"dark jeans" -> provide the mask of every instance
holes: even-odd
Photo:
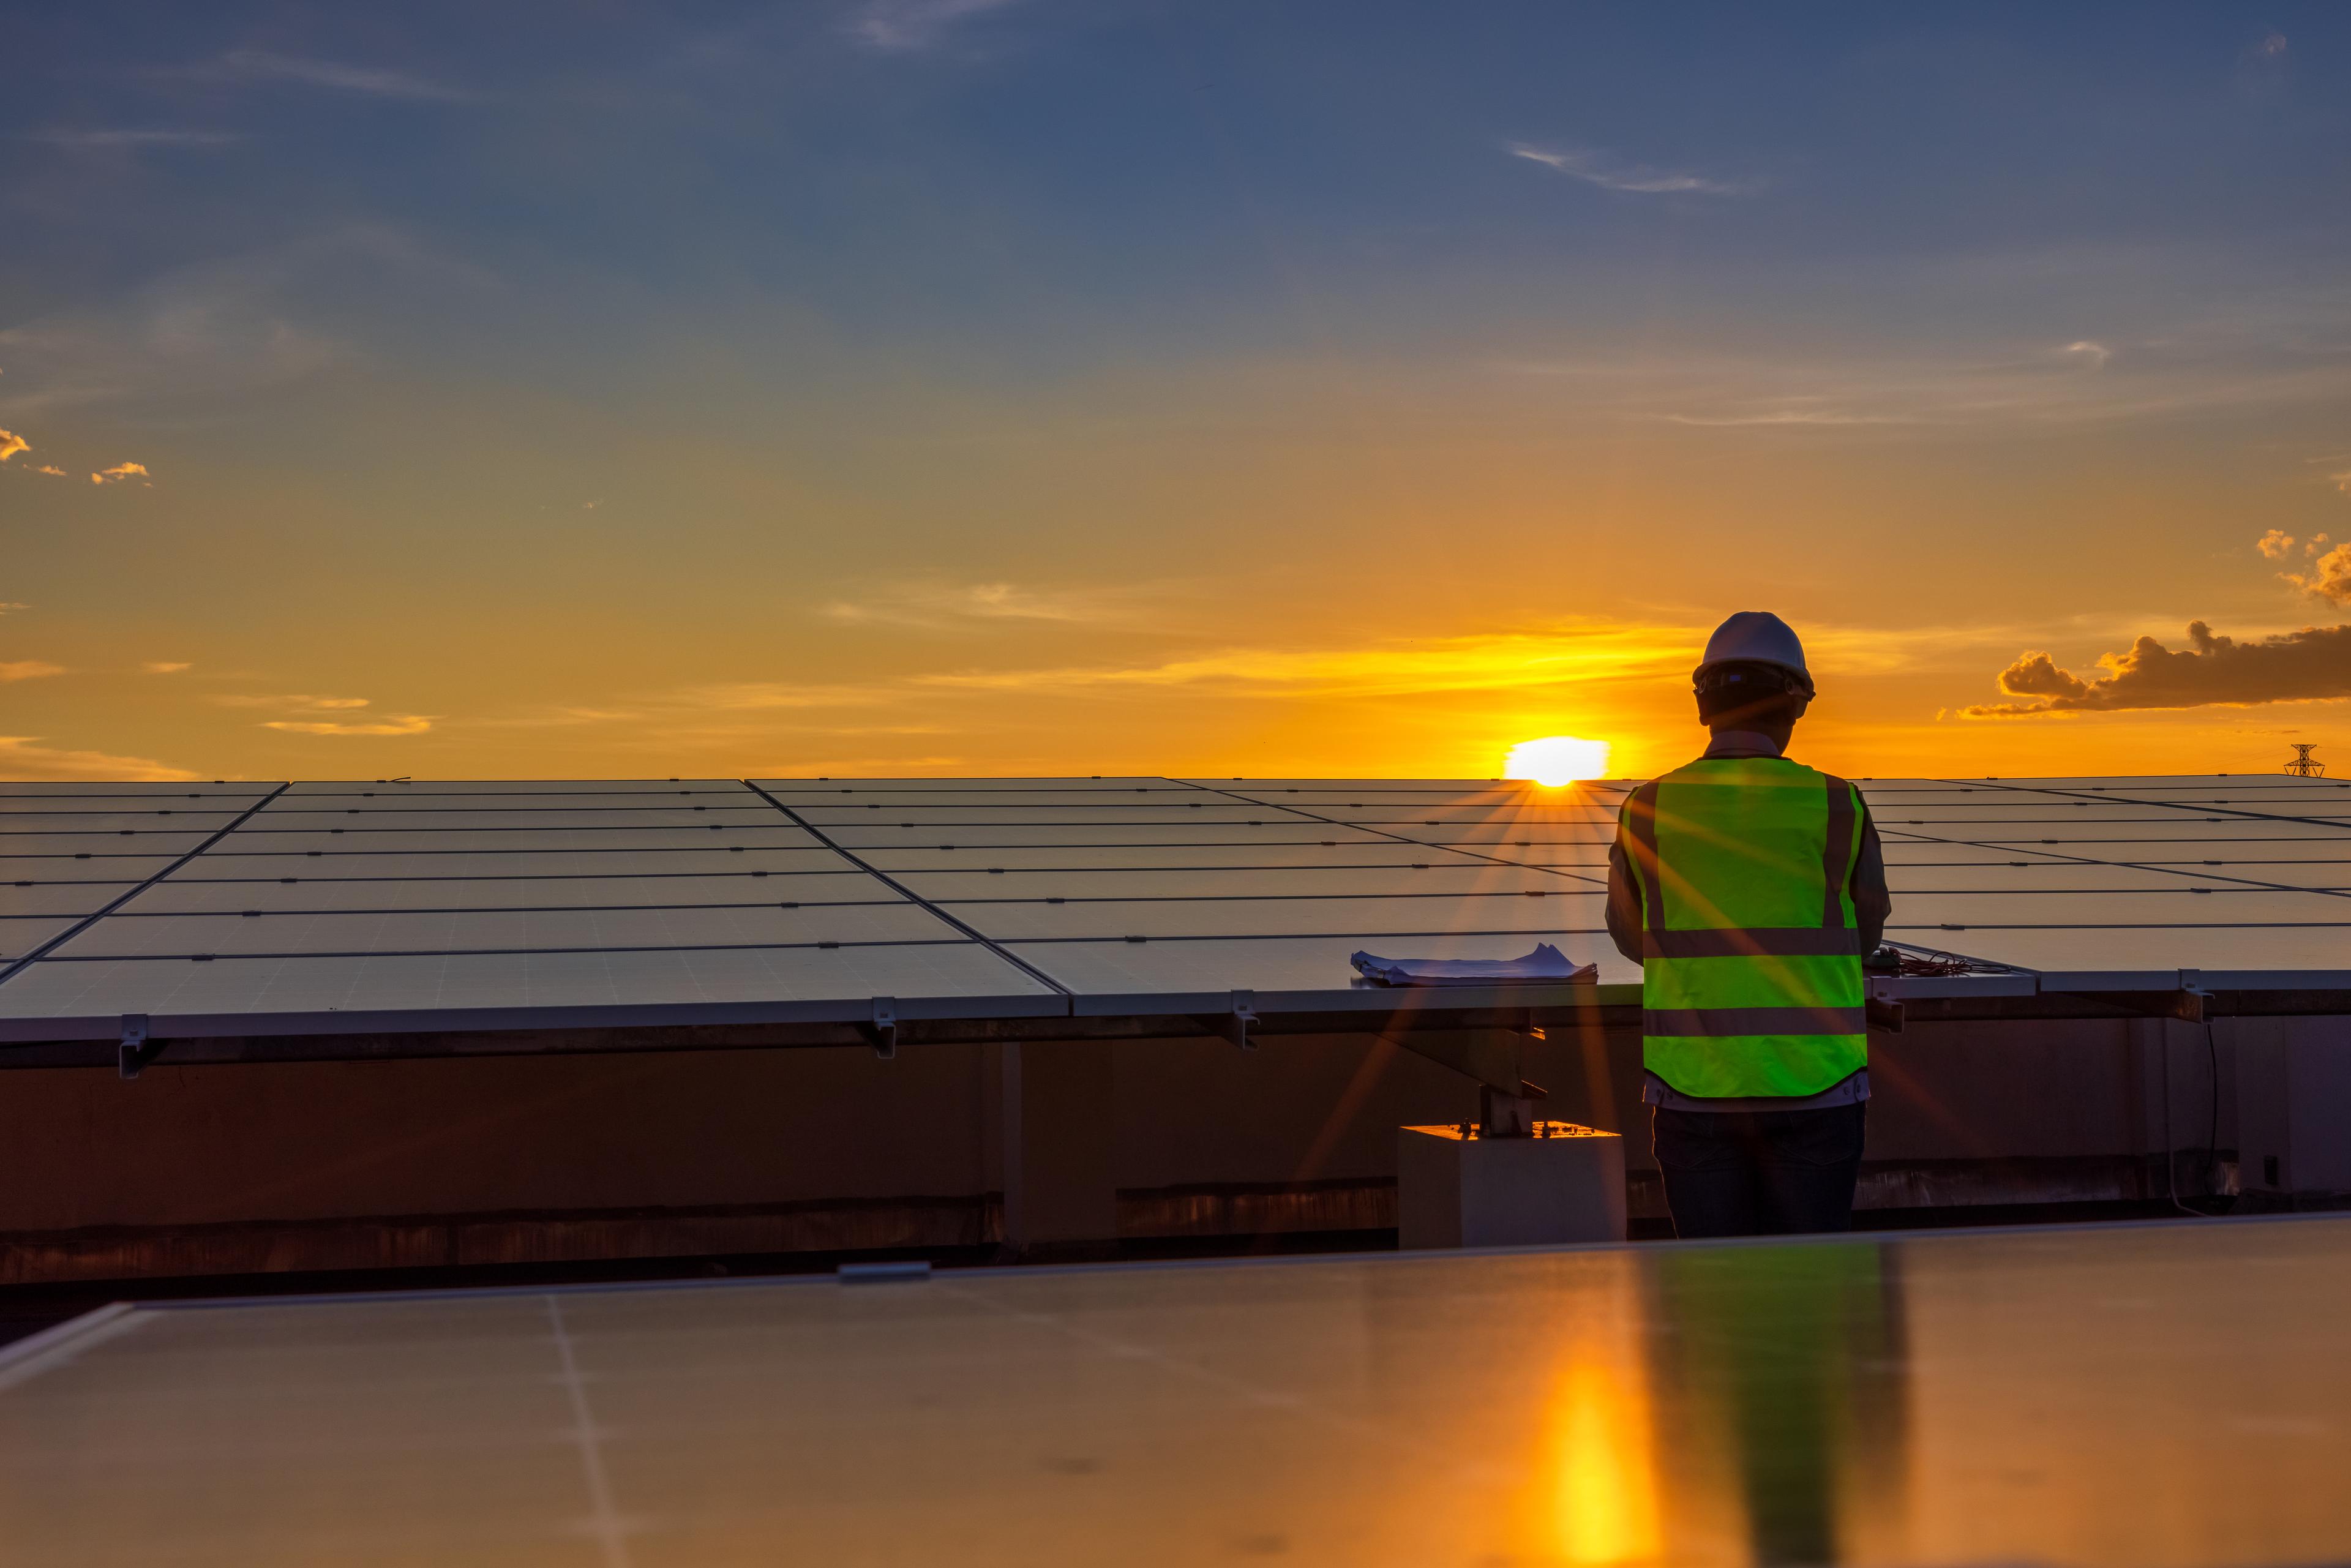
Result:
[[[1696,1112],[1657,1107],[1653,1110],[1653,1150],[1663,1172],[1667,1202],[1678,1238],[1695,1238],[1848,1230],[1863,1147],[1866,1102],[1825,1109],[1777,1112]]]

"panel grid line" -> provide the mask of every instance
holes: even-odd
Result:
[[[282,782],[225,826],[141,883],[26,955],[0,973],[0,985],[4,985],[61,946],[96,925],[99,922],[149,888],[169,878],[174,872],[192,862],[291,788],[289,781]]]
[[[1482,854],[1457,844],[1437,842],[1322,815],[1300,807],[1281,803],[1254,800],[1238,793],[1187,780],[1171,780],[1244,803],[1290,812],[1329,825],[1369,831],[1399,843],[1465,855],[1486,863],[1535,870],[1577,881],[1595,883],[1604,890],[1605,883],[1553,866]],[[1611,839],[1539,840],[1530,843],[1588,843],[1613,842]]]
[[[789,820],[870,875],[982,946],[991,953],[1065,998],[1074,997],[1071,988],[939,906],[833,841],[828,833],[806,821],[756,782],[747,779],[741,782]]]

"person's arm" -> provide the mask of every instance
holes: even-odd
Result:
[[[1881,841],[1865,805],[1862,807],[1861,845],[1852,876],[1852,895],[1864,956],[1875,951],[1881,942],[1891,913],[1891,897],[1887,883]]]
[[[1610,937],[1620,953],[1637,963],[1642,957],[1643,906],[1638,881],[1633,874],[1625,847],[1621,818],[1617,838],[1610,850],[1608,892],[1604,920]]]

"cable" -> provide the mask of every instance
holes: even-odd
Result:
[[[2161,1069],[2163,1075],[2164,1155],[2167,1170],[2167,1192],[2172,1207],[2185,1214],[2203,1219],[2219,1219],[2221,1215],[2193,1207],[2183,1202],[2178,1192],[2176,1153],[2173,1143],[2168,1024],[2161,1026]],[[2210,1197],[2213,1186],[2212,1174],[2217,1165],[2218,1088],[2217,1043],[2213,1020],[2208,1016],[2204,1020],[2208,1049],[2209,1115],[2206,1156],[2201,1167]]]
[[[2208,1196],[2214,1196],[2214,1176],[2217,1166],[2217,1150],[2219,1082],[2215,1021],[2208,1015],[2205,1020],[2208,1050],[2209,1085],[2210,1101],[2206,1159],[2204,1168]]]

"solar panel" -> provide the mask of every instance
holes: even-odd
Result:
[[[903,945],[423,956],[238,958],[196,963],[182,958],[36,963],[0,987],[0,1025],[16,1024],[0,1038],[112,1039],[124,1013],[222,1022],[238,1031],[494,1028],[518,1016],[545,1028],[573,1021],[588,1027],[660,1022],[660,1012],[694,1009],[734,1004],[747,1019],[854,1019],[866,1016],[872,997],[893,997],[905,1017],[1050,1016],[1061,1011],[1058,996],[977,943],[952,940]]]
[[[494,874],[451,878],[357,878],[319,874],[306,866],[304,874],[215,880],[182,877],[144,890],[122,906],[123,915],[281,914],[570,908],[650,909],[895,902],[899,896],[827,853],[822,870],[743,870],[717,875],[674,873],[630,876]]]
[[[0,1368],[0,1465],[10,1478],[10,1536],[28,1556],[62,1563],[507,1562],[724,1563],[822,1561],[1006,1563],[1293,1561],[1373,1564],[1620,1561],[2336,1562],[2346,1554],[2339,1306],[2351,1222],[2302,1218],[2223,1225],[1919,1234],[1896,1239],[1474,1255],[1434,1254],[1038,1270],[953,1270],[887,1284],[812,1280],[136,1306],[93,1314]],[[2226,1333],[2252,1280],[2260,1281],[2260,1333]]]
[[[14,916],[81,915],[92,913],[140,886],[136,882],[57,881],[47,882],[16,881],[0,883],[0,915]]]
[[[25,1040],[50,1023],[191,1008],[286,1030],[350,1029],[354,1010],[442,1028],[450,1010],[527,1025],[544,1009],[774,1005],[853,1020],[885,998],[1101,1013],[1180,995],[1189,1006],[1242,990],[1280,993],[1299,1008],[1374,1005],[1345,959],[1364,946],[1395,956],[1513,956],[1549,940],[1616,985],[1638,978],[1603,933],[1603,886],[1622,781],[1559,788],[1491,781],[1112,779],[317,782],[178,792],[90,786],[19,791],[0,800],[0,1032]],[[1867,780],[1897,903],[1889,938],[2046,978],[2185,969],[2350,973],[2351,876],[2351,798],[2294,779]],[[230,1025],[181,1015],[168,1026],[200,1031]]]
[[[1271,898],[1313,901],[1386,895],[1453,898],[1481,894],[1594,891],[1593,883],[1543,870],[1450,857],[1431,857],[1402,865],[1324,868],[1308,866],[1174,870],[1022,870],[1003,868],[904,873],[899,880],[919,896],[938,902],[1123,898],[1127,900]]]

